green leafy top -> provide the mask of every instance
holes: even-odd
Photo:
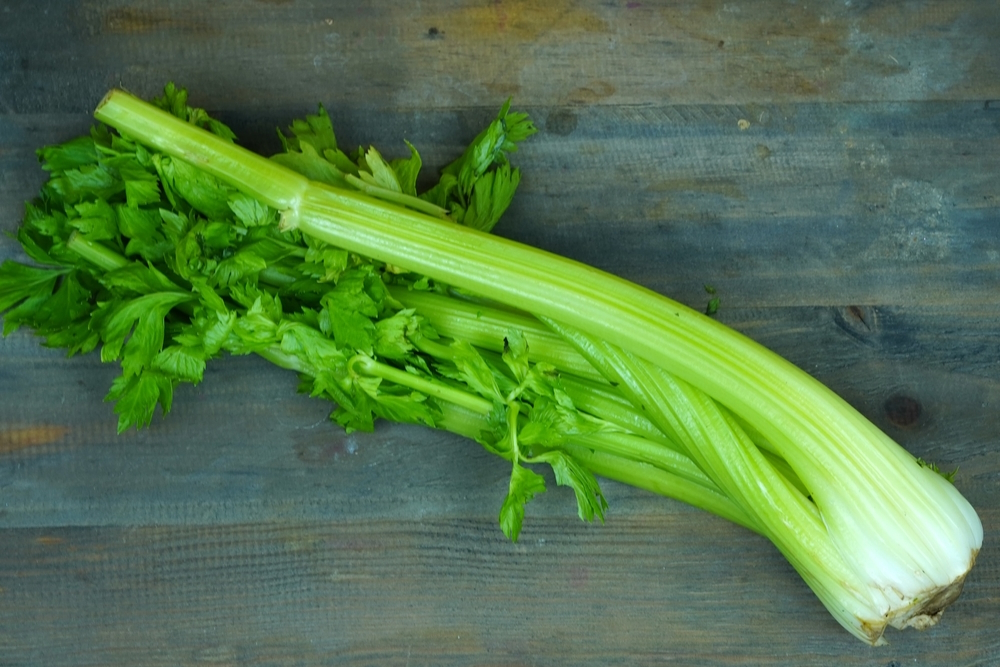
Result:
[[[467,226],[490,232],[510,203],[520,180],[520,170],[511,167],[507,155],[517,150],[518,144],[538,131],[526,113],[510,112],[510,99],[508,99],[494,120],[469,145],[462,156],[444,168],[439,183],[422,196],[449,211],[454,219]]]
[[[179,118],[213,133],[228,140],[232,141],[236,139],[235,135],[227,125],[210,116],[204,109],[191,107],[187,104],[188,94],[186,89],[178,87],[172,82],[168,82],[165,87],[163,95],[153,99],[152,103]]]
[[[573,435],[611,427],[576,410],[553,367],[530,362],[527,339],[519,330],[508,331],[501,355],[488,354],[461,340],[443,340],[418,312],[396,301],[386,286],[393,283],[427,289],[430,281],[278,227],[279,212],[237,191],[192,164],[156,152],[105,127],[95,127],[89,135],[38,151],[49,178],[38,199],[27,205],[18,240],[36,267],[9,261],[0,266],[0,306],[6,335],[25,325],[72,355],[100,348],[101,360],[121,364],[106,399],[115,402],[119,431],[150,424],[157,406],[168,413],[177,384],[202,382],[208,361],[223,354],[257,354],[301,374],[303,390],[336,403],[332,417],[348,430],[371,430],[379,418],[448,428],[461,406],[475,408],[462,428],[512,465],[509,489],[500,513],[501,528],[514,541],[520,533],[527,501],[545,489],[545,478],[528,466],[549,464],[557,483],[574,489],[581,519],[602,518],[606,504],[593,474],[561,448]],[[387,160],[373,147],[348,153],[340,150],[326,109],[295,122],[281,135],[284,151],[272,159],[320,182],[356,190],[481,229],[491,229],[510,202],[520,177],[506,156],[536,130],[525,114],[509,112],[509,102],[427,193],[416,192],[421,160],[417,149],[406,141],[409,157]],[[187,103],[187,92],[169,83],[154,104],[183,120],[233,142],[236,138],[227,126]]]

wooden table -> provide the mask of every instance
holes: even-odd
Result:
[[[232,358],[211,365],[203,385],[179,391],[170,417],[118,438],[111,407],[101,401],[116,370],[92,355],[68,360],[21,330],[0,341],[0,664],[5,665],[904,665],[1000,665],[1000,453],[1000,18],[992,1],[864,3],[451,0],[447,2],[62,2],[15,0],[0,7],[0,229],[11,233],[42,179],[33,150],[86,131],[95,103],[115,84],[149,97],[171,79],[189,88],[192,100],[232,125],[246,145],[263,152],[278,150],[274,128],[325,104],[345,144],[375,143],[389,156],[403,153],[403,136],[417,144],[432,172],[457,152],[510,94],[542,129],[517,156],[525,180],[498,233],[594,264],[701,308],[710,283],[721,299],[718,318],[785,355],[840,393],[914,454],[960,471],[956,484],[979,511],[986,530],[984,549],[960,599],[928,633],[889,632],[890,647],[870,649],[843,632],[768,541],[686,506],[608,482],[603,484],[612,507],[605,526],[580,523],[569,493],[554,489],[533,503],[519,543],[505,542],[495,522],[509,471],[475,444],[427,430],[382,424],[374,434],[345,435],[327,421],[328,406],[296,394],[296,378],[255,358]],[[23,258],[13,240],[2,237],[0,259]]]

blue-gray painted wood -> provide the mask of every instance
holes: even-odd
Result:
[[[515,158],[524,171],[521,191],[497,232],[607,269],[700,308],[711,283],[722,300],[718,318],[775,350],[824,381],[915,455],[959,471],[957,485],[982,514],[987,540],[962,597],[930,632],[890,633],[890,647],[869,650],[842,631],[767,541],[691,508],[610,482],[604,485],[611,505],[606,526],[580,524],[569,492],[555,488],[533,502],[519,544],[504,541],[495,520],[506,486],[506,466],[471,442],[416,427],[382,425],[372,434],[343,434],[327,421],[328,406],[295,393],[296,378],[253,357],[213,363],[202,386],[178,390],[172,414],[142,432],[119,435],[104,395],[115,371],[92,356],[67,359],[21,330],[0,341],[0,665],[366,665],[986,665],[1000,663],[995,627],[1000,611],[1000,409],[1000,20],[992,3],[970,0],[919,3],[649,2],[214,2],[31,2],[0,6],[0,232],[11,232],[43,178],[33,151],[86,131],[92,106],[114,84],[150,96],[170,78],[190,88],[193,102],[221,116],[254,150],[278,150],[274,129],[324,103],[344,144],[374,143],[391,156],[413,140],[431,170],[452,158],[510,94],[542,129]],[[0,260],[23,257],[7,235],[0,237]]]

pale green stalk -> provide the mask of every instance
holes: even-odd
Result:
[[[937,602],[959,589],[982,543],[982,525],[968,502],[945,480],[928,470],[829,389],[787,361],[709,317],[655,293],[580,263],[350,192],[314,184],[288,170],[195,128],[118,90],[105,98],[95,115],[133,138],[206,170],[282,212],[282,224],[345,249],[395,265],[561,323],[613,343],[708,395],[760,432],[809,489],[835,548],[873,601],[870,609],[858,611],[859,637],[877,642],[885,624],[933,624],[941,608]]]

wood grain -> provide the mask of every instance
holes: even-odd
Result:
[[[0,7],[0,258],[24,258],[12,238],[24,204],[42,181],[34,150],[87,131],[91,108],[114,84],[151,96],[170,78],[190,88],[193,101],[230,122],[246,145],[265,153],[279,148],[274,129],[324,103],[345,145],[375,143],[387,156],[403,152],[403,136],[419,147],[429,173],[452,158],[510,94],[542,130],[516,157],[525,180],[498,233],[599,266],[701,309],[710,283],[722,300],[718,318],[784,355],[841,394],[912,453],[959,471],[957,485],[981,513],[987,540],[961,598],[928,633],[891,633],[889,648],[866,649],[838,627],[772,546],[757,536],[685,506],[608,482],[608,524],[589,526],[576,520],[571,493],[555,488],[533,503],[519,544],[506,543],[495,524],[508,470],[474,443],[424,429],[384,424],[372,434],[344,435],[327,421],[328,406],[295,393],[296,378],[255,358],[225,359],[211,366],[202,385],[178,391],[172,414],[142,432],[116,436],[114,415],[103,399],[115,371],[93,355],[68,359],[21,331],[0,340],[0,665],[878,665],[1000,665],[995,623],[1000,614],[1000,410],[1000,49],[1000,19],[991,3],[973,1],[884,3],[492,1],[393,2],[53,2],[13,0]]]
[[[705,526],[705,519],[684,515],[622,517],[598,529],[552,520],[534,521],[517,546],[502,540],[491,521],[467,519],[346,523],[341,521],[93,528],[20,529],[7,531],[7,547],[0,558],[5,609],[20,611],[2,615],[7,655],[26,664],[296,664],[307,663],[479,665],[560,663],[578,665],[656,664],[769,665],[785,659],[800,665],[871,665],[874,652],[851,641],[831,642],[828,636],[838,630],[821,605],[797,581],[792,570],[766,542],[731,526]],[[984,664],[982,649],[996,643],[985,593],[974,578],[943,628],[879,651],[876,664]],[[60,628],[43,647],[26,641],[37,625]],[[726,612],[736,604],[743,614]],[[992,511],[983,520],[1000,518]]]
[[[834,101],[990,100],[1000,98],[1000,55],[991,47],[1000,37],[993,6],[979,1],[806,4],[769,1],[747,5],[716,0],[667,3],[619,1],[596,2],[508,0],[405,3],[377,0],[362,3],[262,2],[170,2],[107,0],[74,3],[13,1],[4,15],[9,47],[4,49],[5,107],[14,112],[88,111],[110,86],[122,83],[143,94],[153,94],[169,76],[243,107],[264,105],[330,93],[370,108],[448,109],[488,105],[511,94],[544,106],[641,105],[665,101],[674,104],[735,104]]]

